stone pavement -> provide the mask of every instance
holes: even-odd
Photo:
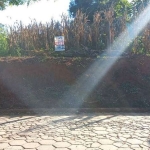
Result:
[[[0,150],[55,150],[131,150],[150,150],[150,114],[142,113],[144,114],[134,114],[114,113],[108,114],[97,113],[93,114],[65,114],[57,115],[59,114],[31,115],[0,115]]]

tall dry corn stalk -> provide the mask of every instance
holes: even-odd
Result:
[[[43,51],[47,50],[53,52],[54,52],[54,37],[62,35],[65,37],[65,43],[67,52],[74,53],[78,53],[91,54],[95,51],[100,52],[105,49],[112,44],[116,37],[122,32],[126,29],[126,18],[125,14],[121,17],[114,17],[114,10],[115,9],[111,8],[106,11],[100,12],[96,12],[93,17],[93,22],[89,21],[87,15],[78,10],[74,19],[70,19],[67,15],[62,15],[60,22],[56,22],[52,18],[51,21],[44,24],[43,23],[39,23],[35,20],[31,20],[31,22],[29,25],[25,25],[21,22],[17,22],[12,26],[9,27],[8,41],[9,47],[9,53],[13,55],[15,53],[20,53],[23,55],[30,55],[31,50],[38,51]],[[148,52],[149,44],[149,29],[147,29],[144,34],[143,42]],[[104,15],[104,17],[101,16]],[[136,39],[135,42],[136,44]]]

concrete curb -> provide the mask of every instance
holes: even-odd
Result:
[[[75,108],[52,108],[48,109],[42,108],[37,108],[35,109],[0,109],[0,114],[29,114],[49,114],[47,113],[54,114],[52,113],[57,114],[61,114],[59,115],[66,113],[73,113],[77,114],[84,113],[150,113],[150,108],[83,108],[79,109]]]

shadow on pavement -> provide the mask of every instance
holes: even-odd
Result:
[[[75,128],[71,128],[70,130],[75,130],[83,127],[88,126],[95,123],[99,123],[105,120],[108,120],[112,118],[116,117],[116,115],[108,117],[107,117],[103,119],[91,122],[88,123]],[[79,122],[80,122],[80,121],[79,120]]]
[[[19,119],[11,121],[7,121],[3,123],[0,123],[0,125],[5,125],[10,123],[14,123],[20,121],[22,121],[34,118],[35,117],[29,117],[27,118]]]
[[[79,116],[73,116],[69,117],[62,119],[52,121],[49,123],[41,125],[37,125],[34,127],[28,129],[22,132],[23,133],[28,132],[32,132],[33,130],[42,129],[40,128],[45,129],[43,128],[48,126],[46,125],[52,124],[50,123],[58,125],[60,125],[58,124],[63,122],[70,121],[75,121],[76,124],[81,123],[85,121],[89,121],[91,119],[95,117],[96,116],[85,116],[87,117]],[[84,127],[85,126],[91,125],[92,124],[101,122],[105,120],[108,120],[117,116],[118,115],[111,115],[113,116],[106,117],[106,118],[91,122],[88,123],[80,126],[76,128],[69,128],[71,129],[67,128],[70,130],[73,130]],[[59,127],[57,126],[56,126],[57,128]],[[78,120],[79,118],[79,122]]]

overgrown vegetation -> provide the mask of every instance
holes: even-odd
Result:
[[[102,11],[98,11],[94,13],[92,21],[89,18],[87,14],[79,10],[77,11],[74,19],[70,19],[68,16],[62,15],[60,23],[53,20],[45,24],[39,23],[35,21],[37,20],[32,20],[30,24],[26,26],[21,22],[17,22],[12,26],[7,27],[8,30],[7,35],[1,27],[0,38],[1,42],[0,47],[0,51],[2,51],[1,56],[5,54],[13,56],[29,56],[34,55],[55,56],[59,55],[68,56],[96,56],[100,54],[106,50],[113,42],[127,27],[127,23],[130,24],[130,20],[134,20],[137,16],[138,18],[137,10],[139,14],[146,6],[142,5],[136,6],[133,5],[132,11],[132,17],[128,15],[126,11],[119,12],[119,8],[116,16],[116,7],[111,7]],[[140,36],[135,39],[130,47],[129,52],[137,54],[150,54],[150,24],[148,24],[140,35]],[[54,37],[62,34],[65,38],[66,51],[58,54],[54,52]],[[118,3],[117,7],[120,7],[121,4]],[[134,34],[134,29],[132,31]]]

